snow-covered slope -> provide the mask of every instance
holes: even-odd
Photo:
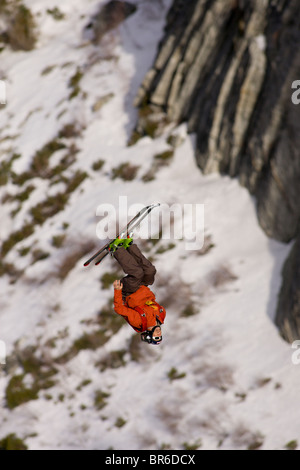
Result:
[[[273,322],[282,266],[290,247],[268,239],[257,224],[255,202],[237,181],[215,175],[203,176],[194,162],[193,137],[187,135],[185,125],[175,128],[170,125],[158,139],[142,138],[133,147],[127,144],[135,124],[136,112],[132,104],[140,83],[152,62],[163,31],[164,19],[170,0],[134,0],[139,9],[117,29],[107,34],[98,47],[84,40],[83,29],[103,2],[81,0],[60,2],[59,8],[66,16],[58,22],[46,10],[58,6],[54,0],[32,0],[27,2],[39,25],[39,40],[34,52],[2,51],[0,68],[7,82],[7,106],[0,111],[0,164],[13,158],[10,171],[26,178],[23,184],[11,173],[7,185],[0,186],[1,208],[0,239],[7,246],[10,235],[31,226],[33,233],[17,243],[12,243],[4,259],[6,273],[0,277],[0,340],[6,343],[8,360],[0,375],[1,419],[0,440],[14,432],[31,449],[178,449],[191,448],[214,449],[283,449],[288,442],[300,440],[298,396],[300,381],[298,367],[291,362],[292,350],[279,336]],[[198,251],[186,250],[185,239],[162,239],[155,243],[144,240],[137,241],[156,265],[158,274],[153,289],[167,309],[163,343],[157,348],[142,344],[128,324],[119,323],[111,307],[112,284],[105,285],[103,275],[114,274],[118,266],[111,257],[100,267],[82,268],[87,255],[102,243],[96,236],[98,205],[111,204],[118,209],[120,195],[127,198],[128,206],[159,201],[166,206],[203,203],[205,218],[205,247]],[[157,166],[157,155],[172,148],[167,142],[170,134],[181,136],[181,142],[165,165]],[[54,140],[58,150],[53,152],[46,167],[33,165],[34,157]],[[116,168],[127,162],[139,168],[131,181],[112,177]],[[72,84],[78,79],[79,89],[71,100]],[[155,177],[145,182],[145,176],[154,167]],[[50,209],[60,203],[59,210],[53,215]],[[27,199],[20,197],[31,186]],[[23,399],[32,393],[34,400]]]

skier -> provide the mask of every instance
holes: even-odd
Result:
[[[126,275],[123,279],[117,280],[113,283],[114,289],[114,309],[116,313],[122,316],[137,332],[141,333],[141,339],[147,343],[157,345],[162,341],[162,337],[161,326],[164,322],[166,314],[165,309],[156,302],[154,293],[149,289],[148,285],[152,285],[154,281],[156,270],[152,263],[143,255],[137,245],[133,244],[132,234],[129,234],[128,238],[118,238],[109,245],[109,251],[119,263]]]

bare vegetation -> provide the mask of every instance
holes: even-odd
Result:
[[[6,20],[6,29],[2,30],[1,35],[2,41],[10,45],[12,49],[18,51],[18,50],[29,51],[34,48],[37,40],[37,29],[35,20],[29,8],[16,0],[10,2],[2,1],[0,6],[0,10],[3,16]]]
[[[218,389],[223,392],[226,392],[234,383],[234,369],[230,366],[221,362],[209,363],[205,361],[195,367],[193,371],[197,378],[196,380],[198,385],[207,388],[214,388]]]
[[[131,357],[131,360],[135,362],[140,362],[143,358],[143,345],[140,339],[140,335],[133,335],[131,338],[128,348],[128,351]]]
[[[172,367],[168,373],[167,375],[170,381],[178,380],[183,378],[187,375],[186,374],[185,372],[178,372],[178,370],[174,367]]]
[[[288,442],[285,446],[286,449],[289,450],[296,450],[298,446],[298,441],[296,440],[292,440]]]
[[[95,161],[92,166],[92,169],[95,171],[100,171],[105,163],[106,162],[102,159],[98,159],[100,160]]]
[[[150,169],[142,176],[142,180],[145,182],[149,182],[155,179],[156,174],[159,170],[161,168],[166,166],[170,164],[171,161],[174,154],[174,150],[167,150],[165,151],[155,155],[153,158],[153,162]]]
[[[254,388],[260,388],[264,387],[272,381],[272,378],[268,377],[259,377],[255,380],[254,385],[253,389]]]
[[[98,98],[92,107],[93,112],[97,112],[106,104],[115,96],[114,93],[109,93],[99,98]]]
[[[193,316],[199,313],[199,311],[195,306],[195,304],[191,301],[187,303],[187,304],[181,312],[181,316],[184,317],[188,317]]]
[[[5,394],[6,400],[6,406],[10,409],[15,408],[26,402],[37,399],[39,391],[51,388],[56,384],[53,378],[58,372],[51,362],[42,357],[35,346],[29,346],[22,350],[17,348],[15,352],[20,371],[17,375],[12,376],[7,385]],[[26,378],[31,377],[30,385],[26,382]]]
[[[184,442],[183,444],[183,448],[186,450],[196,450],[202,447],[202,443],[201,439],[199,439],[194,442]]]
[[[8,160],[5,160],[0,163],[0,186],[5,186],[8,182],[10,179],[12,175],[12,168],[13,162],[17,159],[21,157],[21,155],[19,154],[14,153]]]
[[[44,251],[40,249],[34,249],[32,253],[32,264],[34,264],[37,262],[42,261],[46,259],[50,256],[50,253]]]
[[[160,401],[156,406],[156,410],[161,422],[166,428],[170,433],[177,434],[181,422],[184,416],[184,410],[182,405],[183,401],[186,397],[184,393],[179,393],[174,397],[169,396],[169,399],[165,401]]]
[[[68,200],[67,194],[63,193],[58,193],[57,195],[48,197],[48,198],[41,202],[31,209],[30,213],[34,224],[43,225],[48,218],[52,217],[64,209]]]
[[[25,223],[21,229],[14,232],[10,234],[10,236],[2,243],[1,254],[2,257],[6,256],[9,251],[17,244],[22,241],[26,238],[30,236],[34,233],[34,225],[29,223]]]
[[[52,16],[54,20],[59,21],[64,20],[65,18],[65,14],[61,12],[61,10],[57,7],[55,7],[51,9],[47,9],[47,13]]]
[[[158,273],[157,272],[156,279],[156,284],[158,288],[163,287],[163,293],[161,298],[160,296],[160,304],[167,308],[176,305],[176,310],[183,311],[190,302],[191,296],[192,294],[190,286],[179,279]]]
[[[88,326],[94,325],[93,330],[84,332],[79,338],[75,339],[70,348],[61,355],[55,359],[55,362],[59,364],[65,364],[74,358],[81,350],[95,350],[101,347],[112,338],[111,337],[124,325],[124,321],[122,317],[114,313],[112,306],[109,304],[102,308],[97,317],[90,321],[84,321]],[[123,357],[126,351],[116,351],[110,355],[106,355],[106,359],[101,360],[96,364],[103,370],[107,367],[113,367],[113,364],[118,367],[123,364]]]
[[[81,243],[79,243],[74,240],[69,239],[69,240],[65,242],[66,253],[63,258],[59,265],[57,266],[57,270],[51,276],[56,277],[61,280],[64,280],[82,258],[84,256],[91,252],[95,247],[95,243],[92,241],[88,241]]]
[[[11,279],[11,283],[13,283],[21,276],[23,272],[22,271],[17,269],[14,264],[10,263],[6,263],[0,260],[0,277],[4,275],[8,275]]]
[[[197,251],[197,255],[200,256],[202,256],[206,254],[215,246],[213,242],[212,241],[212,236],[210,235],[206,235],[204,236],[204,240],[203,247],[199,250]]]
[[[163,162],[169,161],[173,156],[174,155],[174,151],[172,150],[169,150],[165,151],[155,155],[154,157],[155,159],[160,161]]]
[[[52,237],[52,246],[54,246],[56,248],[61,248],[64,244],[66,238],[66,234],[61,234],[63,235],[57,235]]]
[[[101,390],[97,390],[95,393],[94,400],[94,405],[97,410],[100,410],[104,408],[107,404],[107,400],[105,399],[109,398],[110,395],[107,393]]]
[[[102,289],[109,289],[111,288],[114,281],[120,279],[121,275],[121,271],[115,271],[113,272],[107,272],[103,274],[100,280]]]
[[[75,121],[67,124],[59,131],[58,136],[61,139],[68,139],[77,138],[81,137],[83,128],[80,124]]]
[[[248,427],[243,423],[239,423],[234,429],[231,435],[231,439],[235,447],[242,447],[248,450],[254,450],[260,448],[263,444],[264,440],[264,436],[258,431],[250,431]]]
[[[6,181],[7,183],[9,176],[14,184],[21,186],[27,181],[33,178],[39,177],[39,178],[51,180],[51,182],[58,182],[58,176],[60,181],[64,181],[63,172],[66,171],[76,160],[76,154],[79,151],[73,143],[67,148],[67,146],[61,139],[71,138],[74,131],[74,134],[78,132],[72,125],[66,126],[59,133],[60,137],[57,137],[50,141],[37,151],[33,157],[29,170],[19,174],[10,171],[12,160],[10,162],[10,166],[6,170]],[[50,162],[51,157],[58,151],[63,149],[67,150],[65,154],[61,159],[58,165],[51,167]],[[19,157],[14,155],[13,159]]]
[[[27,450],[27,445],[23,442],[25,441],[21,439],[16,436],[16,434],[12,433],[3,438],[0,442],[0,450]]]
[[[148,136],[154,138],[161,136],[164,131],[166,127],[170,122],[168,117],[166,113],[162,111],[158,111],[156,107],[148,103],[146,98],[143,103],[139,105],[138,113],[139,115],[138,123],[131,136],[128,142],[128,146],[134,145],[141,137]]]
[[[49,161],[51,156],[57,151],[66,148],[65,144],[61,143],[56,138],[45,145],[42,149],[37,152],[33,158],[31,165],[31,172],[30,176],[33,177],[47,178],[51,177],[51,172],[49,169]]]
[[[124,367],[126,364],[125,358],[124,357],[127,352],[128,351],[121,349],[123,350],[112,351],[106,355],[106,356],[96,363],[96,368],[97,366],[100,370],[102,372],[109,368],[112,369],[116,369],[120,367]]]
[[[112,169],[112,179],[120,178],[124,180],[125,181],[131,181],[135,179],[139,166],[133,165],[131,163],[127,162],[119,165],[119,166]]]
[[[77,67],[76,73],[70,78],[69,83],[68,85],[71,90],[70,94],[69,95],[69,100],[71,100],[77,96],[78,96],[81,91],[80,86],[80,82],[83,77],[83,73],[79,67]]]
[[[232,272],[229,267],[224,264],[220,264],[220,265],[210,272],[207,279],[209,284],[215,288],[221,287],[222,286],[230,282],[237,280],[237,276],[235,276]]]

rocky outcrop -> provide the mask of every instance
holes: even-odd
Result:
[[[241,0],[175,0],[168,14],[165,33],[153,66],[147,74],[139,91],[136,102],[142,112],[145,107],[156,115],[163,113],[166,121],[187,122],[189,131],[197,136],[196,155],[198,164],[204,173],[219,172],[238,177],[241,183],[256,197],[259,222],[269,236],[287,243],[295,238],[299,230],[300,203],[300,107],[292,103],[292,82],[300,78],[300,6],[298,0],[254,0],[250,2]],[[137,132],[148,133],[141,118],[137,125]]]
[[[90,23],[86,26],[86,30],[91,30],[92,32],[91,38],[94,43],[98,44],[106,33],[120,25],[125,19],[136,11],[137,7],[133,4],[129,2],[117,0],[111,0],[103,6],[101,5],[99,12],[95,14]]]
[[[288,258],[285,263],[283,270],[283,281],[279,297],[279,300],[277,309],[276,322],[283,336],[287,341],[291,342],[300,338],[299,334],[300,330],[300,237],[299,235]]]
[[[258,0],[250,2],[227,0],[191,0],[187,2],[175,0],[168,15],[166,33],[153,66],[146,76],[136,100],[138,106],[150,105],[159,112],[164,111],[170,120],[177,122],[188,121],[189,131],[197,134],[197,160],[200,167],[205,173],[218,171],[239,177],[242,184],[247,186],[257,198],[259,221],[269,236],[289,242],[296,234],[300,211],[296,192],[300,184],[300,161],[298,154],[300,139],[299,109],[291,101],[293,81],[300,76],[300,61],[299,44],[300,40],[299,21],[300,8],[298,0],[284,1]]]

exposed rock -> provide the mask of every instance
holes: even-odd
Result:
[[[300,324],[300,235],[297,239],[289,256],[285,263],[283,271],[283,278],[284,278],[279,297],[276,319],[276,323],[279,327],[283,336],[286,340],[291,342],[295,340],[299,340]]]
[[[151,105],[142,107],[139,111],[139,118],[138,123],[136,129],[136,131],[141,137],[144,133],[152,138],[156,138],[162,135],[166,126],[169,122],[168,116],[160,109],[156,107]]]
[[[295,236],[300,213],[300,206],[297,199],[297,190],[300,185],[299,157],[295,154],[300,145],[299,118],[295,117],[299,110],[291,101],[291,87],[293,80],[300,76],[300,57],[298,46],[300,40],[299,19],[300,8],[297,0],[286,1],[259,0],[248,2],[233,0],[190,0],[187,4],[181,0],[175,0],[168,15],[166,33],[153,66],[146,76],[137,96],[136,104],[141,107],[149,104],[164,111],[170,120],[177,122],[188,120],[189,132],[195,132],[197,136],[197,161],[204,173],[220,171],[235,176],[257,197],[259,221],[269,235],[280,240],[289,241]],[[141,119],[138,125],[139,131],[144,127]]]
[[[92,107],[93,112],[97,112],[98,111],[114,97],[114,95],[113,93],[109,93],[98,99]]]
[[[292,82],[300,78],[300,5],[298,0],[255,0],[248,2],[241,0],[175,0],[168,14],[165,36],[162,40],[153,66],[146,76],[136,98],[136,105],[141,108],[154,106],[157,114],[160,110],[168,116],[168,120],[177,123],[187,121],[189,131],[196,134],[196,155],[197,163],[204,173],[219,172],[238,177],[241,183],[256,197],[259,222],[269,236],[287,243],[298,235],[300,216],[300,121],[299,117],[300,107],[292,103]],[[137,126],[140,133],[148,134],[141,118]],[[300,322],[297,330],[300,336]]]
[[[93,17],[91,22],[87,25],[87,29],[92,29],[93,35],[93,42],[97,44],[101,41],[102,37],[109,31],[115,28],[120,24],[129,16],[135,12],[137,8],[134,4],[124,1],[115,0],[111,0],[101,8],[101,10]]]

